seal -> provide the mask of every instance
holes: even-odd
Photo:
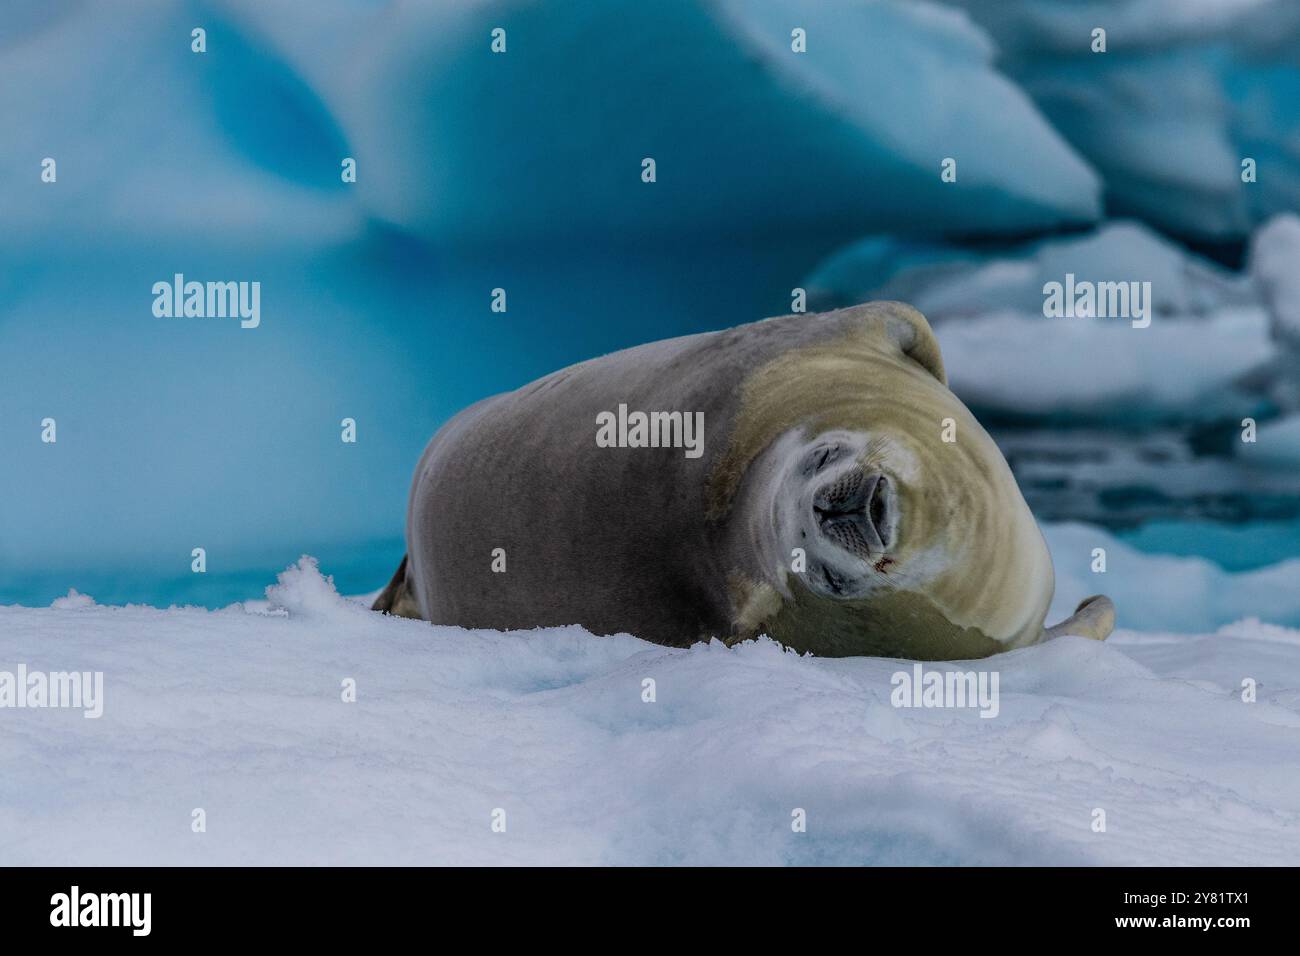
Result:
[[[935,660],[978,658],[1068,633],[1103,640],[1114,626],[1114,606],[1103,596],[1087,599],[1066,622],[1043,628],[1055,581],[1047,546],[1001,452],[969,411],[948,388],[939,346],[923,315],[901,302],[875,302],[818,315],[800,314],[635,347],[563,369],[515,391],[485,399],[455,416],[432,438],[417,467],[409,498],[406,556],[374,609],[467,628],[515,629],[578,624],[596,634],[627,633],[671,647],[717,638],[729,644],[765,633],[793,650],[829,656],[870,655]]]

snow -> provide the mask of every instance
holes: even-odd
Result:
[[[92,721],[71,710],[0,710],[0,862],[8,864],[464,863],[757,864],[815,863],[1288,864],[1300,848],[1300,632],[1248,619],[1210,634],[1117,632],[1106,644],[1068,637],[968,666],[999,673],[999,714],[988,720],[972,709],[900,709],[890,705],[892,676],[912,665],[887,659],[803,659],[764,639],[728,649],[717,643],[670,650],[626,636],[596,638],[575,627],[513,633],[471,632],[380,616],[337,594],[308,558],[284,573],[264,603],[220,609],[72,606],[0,608],[0,668],[103,670],[104,714]],[[356,703],[340,699],[344,678],[356,680]],[[1242,701],[1242,681],[1257,681],[1257,702]],[[807,833],[792,832],[794,809],[806,811]],[[190,830],[195,808],[206,813],[206,833]],[[655,680],[656,702],[641,699],[646,678]],[[1091,829],[1097,807],[1106,812],[1106,831]],[[497,809],[505,810],[506,832],[490,827]]]
[[[56,599],[50,604],[53,609],[76,609],[96,606],[94,599],[88,595],[79,593],[75,588],[71,588],[67,595]]]

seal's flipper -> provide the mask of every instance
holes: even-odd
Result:
[[[1113,602],[1107,597],[1102,595],[1096,595],[1085,599],[1079,604],[1074,614],[1065,620],[1051,627],[1045,628],[1040,639],[1040,643],[1063,635],[1074,635],[1100,641],[1105,640],[1114,629],[1116,618]]]
[[[408,556],[404,556],[396,572],[388,584],[380,594],[372,606],[372,610],[385,612],[393,615],[416,619],[424,619],[407,580]]]

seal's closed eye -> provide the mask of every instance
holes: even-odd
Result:
[[[832,465],[842,457],[844,450],[843,446],[837,443],[826,443],[818,445],[809,451],[805,457],[801,470],[806,475],[822,472],[827,466]]]

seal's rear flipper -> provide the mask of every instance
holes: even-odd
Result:
[[[1085,599],[1077,607],[1075,613],[1065,620],[1051,627],[1045,628],[1039,640],[1040,643],[1063,635],[1074,635],[1100,641],[1105,640],[1114,629],[1116,618],[1114,605],[1107,596],[1097,595]]]
[[[407,580],[407,569],[409,556],[404,556],[396,572],[388,584],[380,594],[372,606],[372,610],[385,612],[393,615],[416,619],[424,619]]]

